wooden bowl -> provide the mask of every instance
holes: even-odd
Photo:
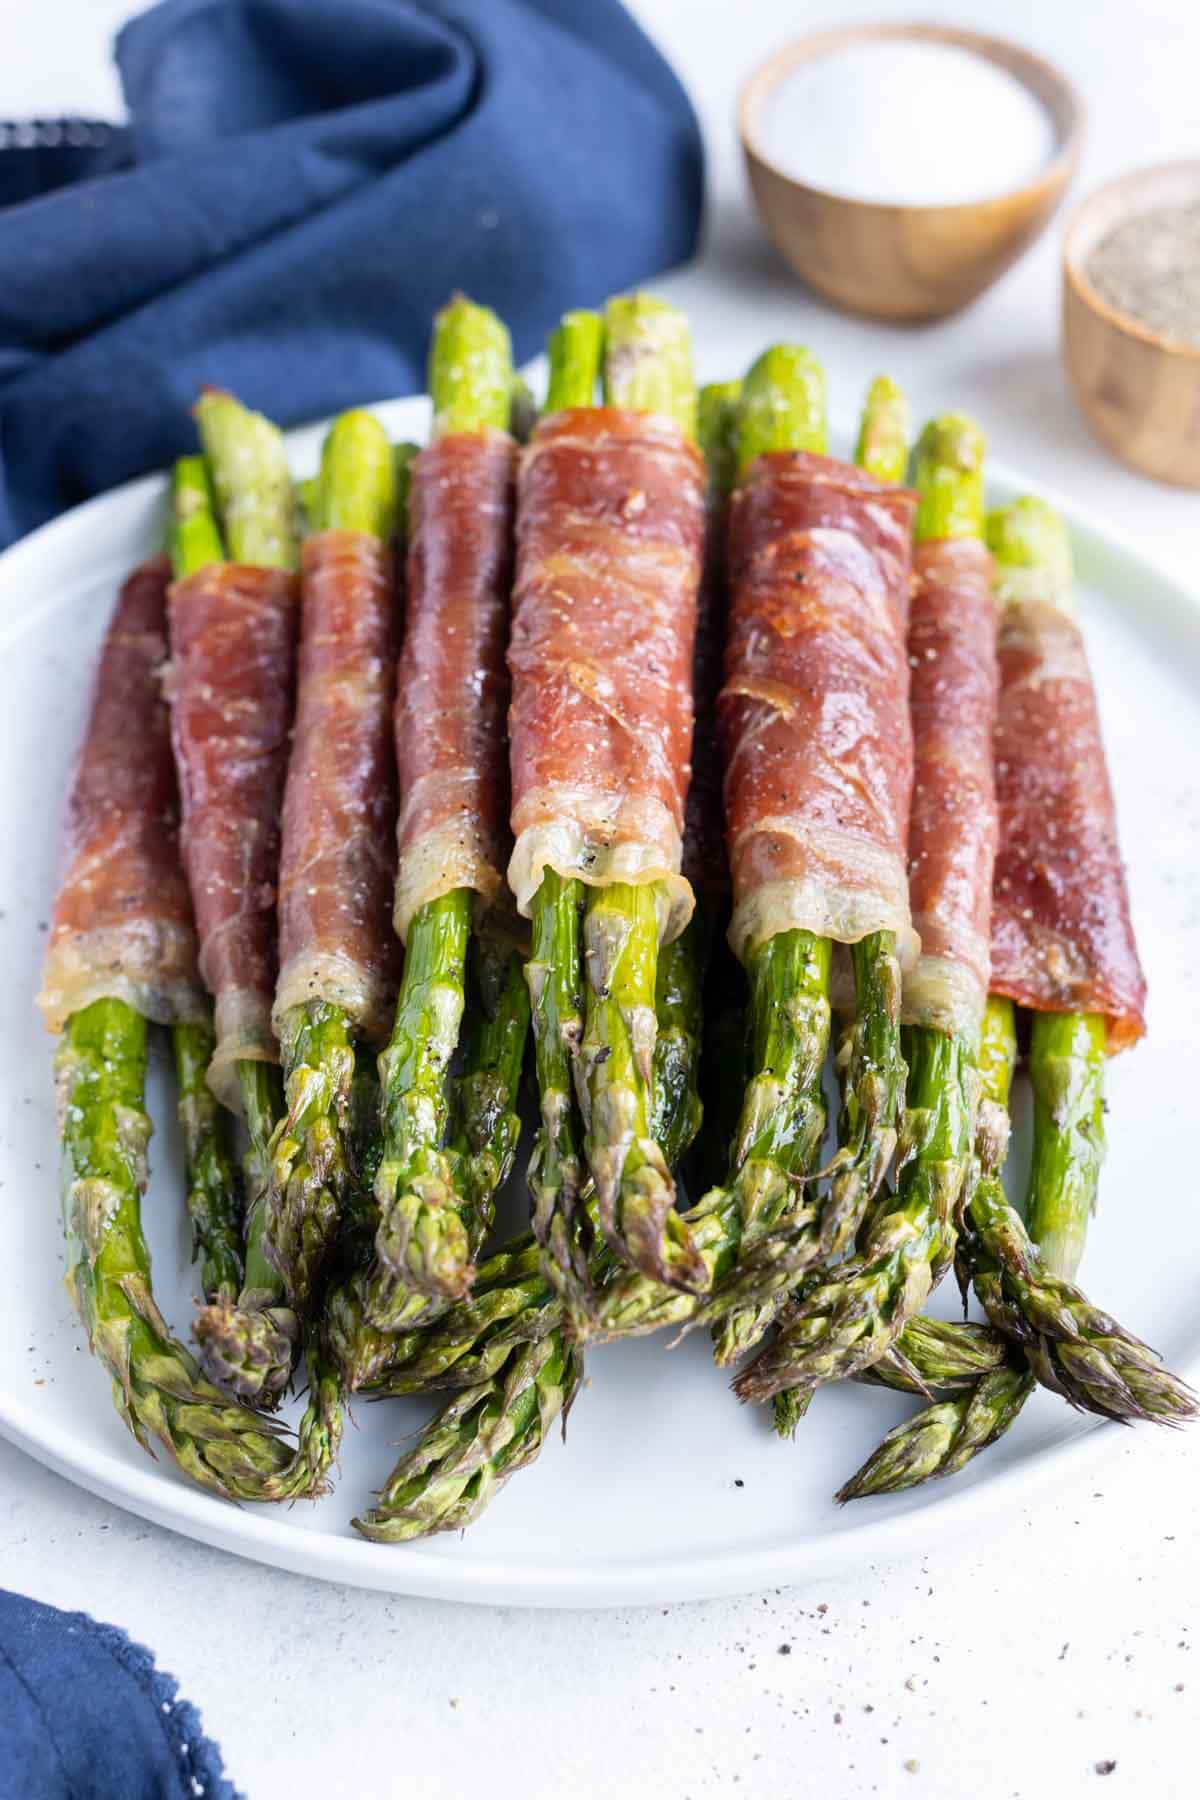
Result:
[[[1063,350],[1068,373],[1082,411],[1101,440],[1122,460],[1157,479],[1190,488],[1200,488],[1200,349],[1167,338],[1114,308],[1089,284],[1086,261],[1102,236],[1130,214],[1159,207],[1200,204],[1200,161],[1155,166],[1123,177],[1094,192],[1074,212],[1065,234],[1063,277]]]
[[[750,77],[740,95],[738,121],[751,187],[767,232],[788,263],[809,285],[838,305],[875,318],[904,321],[932,320],[958,311],[981,294],[1041,232],[1057,206],[1076,167],[1083,128],[1083,105],[1070,83],[1054,68],[1017,45],[967,30],[922,24],[878,24],[823,31],[797,39],[775,54]],[[857,201],[809,186],[773,165],[762,143],[760,125],[769,96],[801,63],[857,42],[893,39],[929,41],[973,52],[1011,72],[1042,101],[1049,113],[1057,136],[1057,153],[1035,180],[1008,193],[963,204],[910,206]]]

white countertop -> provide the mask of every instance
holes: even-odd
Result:
[[[252,1797],[403,1793],[430,1800],[484,1787],[496,1799],[639,1794],[682,1800],[720,1794],[911,1795],[1070,1800],[1091,1793],[1183,1793],[1200,1736],[1200,1667],[1192,1652],[1200,1609],[1200,1437],[1139,1431],[1114,1437],[1109,1463],[1046,1500],[925,1557],[866,1566],[851,1577],[732,1601],[594,1614],[458,1608],[331,1587],[240,1561],[146,1524],[79,1492],[0,1442],[0,1583],[117,1622],[154,1648],[224,1748],[230,1777]],[[954,405],[985,420],[996,456],[1097,510],[1185,577],[1200,555],[1200,498],[1152,485],[1108,460],[1089,437],[1067,392],[1058,356],[1057,229],[972,310],[949,325],[901,331],[838,317],[800,290],[763,242],[744,194],[731,108],[740,75],[788,34],[834,18],[911,16],[911,6],[886,0],[821,9],[775,0],[635,0],[634,7],[673,58],[702,112],[710,144],[712,196],[707,249],[698,265],[660,285],[690,310],[706,378],[738,371],[769,338],[807,339],[824,358],[845,410],[881,368],[903,379],[918,415]],[[1063,65],[1085,91],[1092,123],[1077,194],[1125,167],[1195,153],[1200,137],[1200,14],[1191,0],[1038,0],[928,0],[918,11],[1018,37]],[[127,0],[5,0],[6,23],[21,18],[0,69],[0,115],[119,110],[105,43]],[[1095,1230],[1120,1229],[1112,1194]],[[1153,1318],[1129,1321],[1153,1339]]]

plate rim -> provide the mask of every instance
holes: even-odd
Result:
[[[294,1573],[381,1591],[473,1604],[513,1604],[544,1608],[640,1605],[719,1597],[793,1585],[831,1574],[845,1565],[919,1549],[929,1530],[956,1535],[1007,1504],[1016,1490],[1029,1500],[1066,1470],[1074,1481],[1123,1442],[1115,1423],[1098,1419],[970,1487],[931,1486],[922,1505],[837,1532],[756,1546],[688,1552],[669,1560],[516,1565],[505,1555],[458,1560],[418,1543],[384,1547],[354,1537],[292,1529],[279,1509],[238,1507],[188,1484],[165,1462],[139,1466],[133,1439],[122,1453],[81,1449],[68,1430],[0,1388],[0,1436],[64,1479],[138,1516],[210,1546]],[[1003,460],[989,463],[989,485],[1009,493],[1034,490],[1064,515],[1072,531],[1154,584],[1175,610],[1200,620],[1200,595],[1131,537],[1045,482],[1028,483]],[[163,499],[167,477],[156,472],[132,480],[67,510],[0,554],[0,588],[20,579],[58,540],[89,530],[98,515]],[[365,404],[402,430],[429,410],[426,395],[409,395]],[[288,451],[302,464],[328,419],[288,429]],[[1200,1337],[1179,1364],[1182,1375],[1200,1375]]]

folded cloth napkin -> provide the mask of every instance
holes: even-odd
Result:
[[[166,463],[195,443],[186,412],[202,382],[217,382],[287,424],[373,398],[422,389],[432,315],[454,288],[496,308],[510,325],[519,358],[533,353],[556,317],[688,258],[696,244],[702,192],[702,153],[695,117],[678,80],[616,0],[166,0],[124,27],[115,48],[131,123],[121,132],[74,121],[0,129],[0,544],[107,486]]]
[[[150,1652],[135,1644],[119,1629],[0,1590],[0,1794],[11,1800],[223,1800],[238,1800],[236,1791],[223,1774],[220,1753],[203,1735],[195,1707],[177,1698],[175,1679],[156,1670]]]

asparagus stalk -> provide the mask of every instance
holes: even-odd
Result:
[[[392,1329],[412,1287],[431,1296],[452,1299],[468,1291],[473,1274],[473,1248],[443,1141],[447,1123],[446,1070],[457,1043],[463,1015],[465,971],[474,895],[466,888],[453,890],[421,907],[409,925],[405,962],[393,1033],[380,1059],[384,1144],[375,1190],[380,1215],[375,1244],[379,1264],[367,1309],[375,1325]],[[436,437],[508,427],[513,374],[508,332],[495,314],[458,296],[437,316],[428,370]]]
[[[204,1379],[192,1357],[171,1334],[153,1298],[149,1253],[142,1230],[139,1199],[146,1183],[146,1150],[152,1129],[144,1103],[146,1027],[144,1019],[123,1002],[101,999],[72,1016],[56,1060],[64,1152],[63,1201],[69,1260],[67,1282],[92,1348],[112,1374],[114,1404],[135,1438],[151,1455],[156,1441],[195,1482],[230,1499],[244,1498],[286,1465],[289,1451],[270,1424],[242,1409]]]
[[[286,1109],[272,1136],[266,1226],[270,1258],[282,1274],[291,1303],[302,1318],[310,1313],[314,1292],[346,1204],[352,1177],[347,1141],[355,1066],[353,1021],[343,1007],[318,997],[290,1008],[279,1023]],[[313,530],[349,530],[389,542],[396,520],[396,466],[393,449],[382,426],[369,412],[351,411],[339,416],[325,437],[311,513]]]
[[[937,1269],[952,1257],[956,1216],[971,1160],[978,1085],[975,1040],[917,1025],[909,1032],[910,1071],[904,1129],[905,1153],[895,1200],[876,1209],[856,1257],[833,1270],[792,1313],[775,1342],[738,1378],[734,1388],[742,1399],[766,1399],[785,1387],[810,1388],[822,1382],[855,1375],[886,1353],[925,1303]],[[933,421],[922,434],[915,459],[919,505],[916,529],[919,540],[983,536],[982,436],[969,420],[952,414]]]
[[[578,1058],[581,1089],[586,1095],[586,1156],[596,1188],[599,1216],[608,1241],[620,1257],[653,1278],[692,1292],[703,1284],[706,1272],[675,1206],[675,1187],[662,1151],[651,1134],[650,1103],[657,1021],[655,1010],[660,916],[665,897],[658,886],[617,883],[588,891],[582,928],[586,1018]],[[610,300],[605,319],[604,397],[608,405],[671,417],[686,437],[696,435],[697,403],[687,322],[677,310],[641,293]]]
[[[298,1320],[287,1302],[284,1278],[268,1261],[265,1252],[270,1137],[283,1106],[279,1072],[269,1064],[247,1060],[238,1064],[239,1087],[251,1143],[243,1166],[246,1195],[245,1260],[240,1293],[216,1292],[196,1316],[192,1332],[206,1373],[246,1403],[275,1406],[289,1380],[299,1334]],[[179,580],[227,557],[217,516],[213,477],[205,457],[188,457],[177,462],[173,474],[169,542],[174,573]],[[241,467],[247,460],[237,454],[239,420],[256,421],[229,396],[207,389],[198,405],[202,436],[206,428],[223,451],[222,472],[229,498],[229,461]],[[284,529],[278,503],[272,502],[272,517],[259,529],[252,514],[231,499],[242,550],[278,541]],[[247,424],[246,433],[256,445],[261,442],[269,470],[283,450],[258,429],[265,421]],[[264,492],[274,491],[266,479],[260,484]]]
[[[355,1527],[380,1541],[400,1541],[466,1525],[482,1511],[508,1475],[536,1458],[556,1417],[565,1418],[583,1374],[582,1353],[568,1326],[568,1308],[533,1239],[521,1239],[480,1266],[472,1294],[432,1327],[393,1340],[392,1363],[375,1389],[378,1394],[407,1394],[445,1386],[464,1389],[428,1426],[391,1475],[374,1510]],[[701,989],[698,965],[682,980],[660,991],[669,1013],[689,1046],[699,1041]],[[679,1139],[678,1121],[694,1110],[686,1105],[655,1105],[654,1116],[664,1132],[663,1148]],[[620,1264],[606,1242],[595,1243],[590,1275],[598,1284]],[[689,1296],[637,1277],[666,1308],[691,1305]],[[685,934],[678,940],[697,963],[703,947]],[[692,1055],[683,1088],[693,1094],[697,1063]]]
[[[985,1016],[980,1058],[984,1090],[977,1141],[980,1169],[968,1202],[967,1235],[975,1289],[991,1320],[1016,1346],[1015,1373],[1004,1383],[988,1383],[898,1426],[841,1492],[844,1498],[894,1491],[954,1472],[1009,1427],[1039,1380],[1079,1408],[1123,1420],[1143,1418],[1173,1423],[1195,1416],[1197,1401],[1189,1388],[1163,1367],[1156,1354],[1092,1304],[1073,1283],[1094,1202],[1102,1145],[1105,1022],[1094,1015],[1034,1015],[1029,1066],[1035,1093],[1034,1145],[1026,1207],[1029,1231],[1005,1198],[1000,1176],[1008,1141],[1007,1094],[1017,1043],[1012,1002],[992,995]],[[1069,544],[1061,521],[1038,501],[1024,500],[988,518],[988,540],[997,564],[999,592],[1011,570],[1038,570],[1051,596],[1072,580]]]
[[[713,1190],[687,1218],[711,1275],[712,1291],[690,1315],[663,1307],[629,1281],[607,1293],[601,1313],[606,1330],[643,1330],[665,1323],[713,1324],[717,1362],[730,1362],[759,1340],[774,1319],[785,1295],[815,1258],[843,1248],[890,1161],[895,1142],[894,1119],[905,1079],[898,1032],[899,976],[892,933],[877,934],[853,949],[860,1017],[842,1059],[843,1097],[839,1151],[823,1206],[807,1192],[826,1124],[822,1074],[830,1032],[829,980],[831,944],[809,932],[790,929],[752,948],[747,961],[751,1071],[732,1148],[727,1188]],[[743,470],[762,452],[785,449],[824,453],[826,446],[824,376],[819,364],[802,348],[780,344],[761,355],[743,384],[737,434],[737,460]],[[898,389],[881,379],[870,390],[859,442],[877,472],[895,473],[902,465],[904,406]]]
[[[202,1290],[207,1301],[232,1300],[243,1283],[241,1197],[229,1140],[228,1121],[207,1084],[207,1070],[216,1045],[211,1024],[196,1022],[173,1026],[172,1041],[179,1096],[178,1107],[186,1154],[188,1186],[187,1207],[193,1231],[193,1257],[200,1257]]]

